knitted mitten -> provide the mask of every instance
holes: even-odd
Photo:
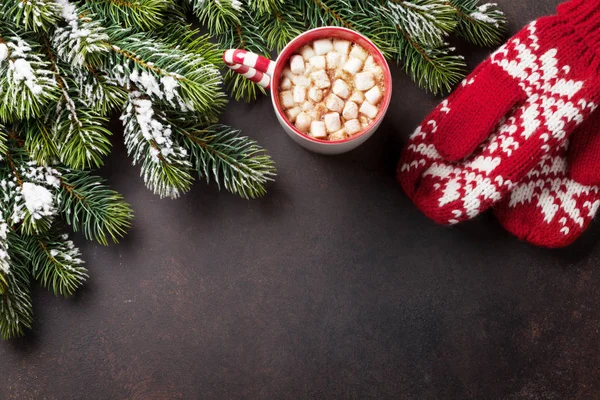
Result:
[[[600,0],[573,0],[559,6],[557,15],[540,19],[530,24],[493,54],[470,75],[456,91],[431,114],[412,136],[402,154],[398,170],[398,178],[406,192],[423,212],[438,223],[451,224],[472,218],[499,201],[540,162],[566,141],[575,128],[589,116],[600,100],[600,81],[597,77],[600,58],[596,50],[600,48]]]
[[[556,248],[569,245],[583,233],[596,214],[600,205],[600,170],[600,110],[592,114],[577,130],[570,142],[556,148],[533,169],[494,210],[496,216],[500,223],[510,232],[521,239],[540,246]]]

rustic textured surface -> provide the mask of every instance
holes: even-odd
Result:
[[[130,166],[120,145],[120,132],[115,135],[116,148],[104,172],[114,187],[123,192],[136,210],[135,226],[121,245],[103,248],[80,240],[92,278],[74,299],[54,298],[42,289],[35,291],[36,328],[24,339],[0,343],[0,399],[332,399],[600,399],[600,315],[600,223],[574,246],[562,251],[539,250],[514,240],[487,214],[473,222],[451,229],[436,226],[417,211],[394,181],[394,164],[406,137],[439,100],[422,93],[396,68],[393,106],[383,127],[363,148],[345,156],[326,158],[305,152],[284,135],[276,121],[267,97],[252,105],[230,104],[224,121],[242,128],[268,148],[278,164],[279,177],[264,200],[247,202],[202,183],[180,201],[160,200],[143,188],[137,169]],[[559,0],[497,0],[511,22],[511,33],[533,18],[550,13]],[[468,58],[473,67],[486,53],[479,51]]]

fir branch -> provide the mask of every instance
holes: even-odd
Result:
[[[82,169],[93,167],[100,167],[103,163],[102,158],[110,152],[111,144],[108,138],[112,133],[104,126],[108,120],[100,115],[92,109],[86,109],[84,104],[80,103],[81,94],[76,89],[76,85],[70,74],[74,71],[67,65],[59,65],[55,57],[49,41],[47,41],[45,49],[54,72],[56,80],[61,92],[61,96],[55,107],[51,108],[47,114],[45,120],[52,128],[52,134],[55,141],[59,160],[71,168]],[[79,74],[89,74],[89,70],[80,70]]]
[[[127,92],[122,86],[110,84],[109,80],[105,75],[90,67],[85,70],[81,69],[72,70],[68,75],[71,77],[73,87],[77,94],[78,101],[86,108],[101,116],[105,116],[112,110],[123,108],[127,99]],[[68,68],[63,65],[63,69]]]
[[[7,222],[4,217],[3,213],[0,213],[0,285],[3,278],[3,274],[9,274],[11,271],[10,260],[11,262],[10,251],[11,247],[9,238],[9,234],[12,233],[10,228]],[[4,279],[3,283],[6,284],[7,283]],[[6,213],[6,210],[3,211]]]
[[[387,25],[394,26],[406,36],[419,43],[430,47],[434,47],[443,43],[446,36],[453,31],[457,24],[455,16],[455,9],[448,4],[437,0],[414,0],[410,1],[402,0],[392,0],[379,7],[379,9],[382,20],[387,20]]]
[[[78,7],[67,0],[59,0],[63,18],[68,23],[64,26],[59,26],[51,35],[51,39],[52,45],[59,59],[72,67],[79,68],[86,66],[98,67],[102,61],[102,57],[110,51],[110,47],[107,42],[108,36],[105,32],[105,28],[101,25],[99,21],[94,19],[96,17],[88,7]]]
[[[87,0],[87,5],[102,19],[110,22],[109,25],[140,30],[152,30],[160,27],[164,20],[164,15],[169,9],[172,3],[170,0]]]
[[[161,197],[168,197],[175,198],[189,190],[193,179],[190,174],[191,164],[188,159],[187,151],[174,142],[172,136],[173,128],[161,110],[156,108],[149,98],[145,97],[140,92],[131,92],[126,109],[121,117],[124,127],[125,144],[129,155],[133,157],[133,164],[141,163],[141,174],[148,188]]]
[[[176,130],[183,136],[183,144],[191,154],[196,169],[200,177],[204,177],[209,182],[212,176],[220,188],[222,186],[227,190],[244,198],[251,198],[262,197],[266,192],[265,185],[275,177],[275,170],[273,161],[253,140],[240,135],[240,131],[223,125],[212,125],[203,130],[193,126],[184,127],[180,124],[176,124]]]
[[[400,52],[398,55],[399,59],[403,61],[404,68],[413,80],[421,87],[435,94],[440,94],[444,92],[450,92],[453,86],[460,82],[464,77],[466,73],[466,64],[462,56],[450,54],[454,49],[449,47],[443,48],[430,48],[411,42],[410,45],[399,46]]]
[[[220,68],[222,64],[223,49],[215,43],[211,42],[212,37],[207,34],[201,34],[200,30],[191,28],[192,26],[178,22],[169,22],[164,27],[164,33],[160,35],[152,35],[158,40],[172,48],[177,48],[184,52],[195,54],[216,67]]]
[[[260,14],[272,14],[275,12],[280,10],[283,5],[284,7],[285,1],[283,0],[247,0],[248,4],[251,9],[258,12]]]
[[[303,32],[305,28],[302,14],[299,8],[291,3],[283,3],[279,4],[278,0],[274,0],[273,4],[258,6],[260,10],[265,10],[260,12],[257,21],[258,25],[263,27],[261,34],[264,37],[269,48],[274,49],[279,52],[292,40]]]
[[[446,4],[430,0],[415,0],[411,2],[399,0],[387,1],[385,6],[378,7],[376,14],[379,22],[373,24],[370,36],[381,49],[387,57],[403,64],[404,69],[419,86],[435,94],[439,94],[448,91],[463,78],[466,72],[466,64],[462,56],[451,54],[455,50],[443,42],[444,37],[456,26],[454,9]],[[436,18],[429,19],[434,14]],[[368,14],[365,9],[364,14]]]
[[[32,269],[32,275],[36,279],[46,288],[52,291],[55,295],[70,296],[74,294],[75,290],[81,286],[88,276],[85,268],[83,267],[84,261],[80,258],[81,254],[79,250],[69,238],[66,234],[61,235],[54,229],[43,235],[36,235],[27,237],[25,246],[28,254]]]
[[[44,120],[37,119],[33,119],[14,125],[13,129],[19,133],[19,136],[25,138],[25,147],[31,158],[41,165],[52,165],[59,157],[59,152],[57,147],[60,143],[56,141],[52,130],[52,126],[47,124]]]
[[[225,104],[226,100],[224,95],[220,89],[221,77],[217,69],[200,55],[186,52],[180,49],[174,48],[141,34],[132,35],[125,30],[110,30],[112,42],[113,53],[104,69],[105,74],[115,83],[130,89],[135,85],[135,90],[139,90],[154,100],[160,100],[164,105],[183,111],[193,111],[217,115]]]
[[[231,48],[236,48],[243,49],[267,56],[269,51],[268,46],[265,41],[265,38],[261,35],[261,31],[256,29],[257,23],[254,16],[243,10],[240,14],[241,19],[239,24],[230,26],[228,30],[219,34],[215,34],[222,48],[226,49]]]
[[[3,180],[0,184],[5,195],[5,208],[8,204],[12,210],[12,214],[8,222],[19,227],[20,233],[24,235],[33,235],[43,233],[48,231],[55,219],[57,212],[54,189],[58,188],[60,174],[55,168],[39,166],[33,161],[18,167],[8,151],[5,159],[10,166],[11,181]]]
[[[215,35],[223,34],[229,31],[232,26],[241,26],[241,21],[239,15],[242,10],[242,6],[240,0],[190,0],[192,3],[193,11],[202,23],[207,26],[208,30]]]
[[[10,122],[41,116],[45,106],[49,103],[57,99],[58,88],[49,64],[39,52],[40,46],[30,34],[19,34],[9,29],[4,29],[0,25],[0,121]]]
[[[59,212],[76,231],[81,230],[87,238],[95,239],[104,244],[110,239],[117,240],[129,226],[131,218],[131,209],[119,194],[108,189],[101,178],[97,178],[88,172],[70,170],[63,168],[59,171],[51,167],[39,166],[30,159],[21,137],[23,127],[17,130],[0,128],[0,137],[8,137],[2,152],[3,163],[0,163],[0,334],[5,338],[21,335],[31,327],[32,311],[29,290],[30,273],[43,285],[58,295],[70,296],[84,281],[87,276],[79,251],[66,235],[60,235],[57,230],[57,217]]]
[[[497,9],[496,3],[487,3],[479,6],[479,0],[449,0],[449,4],[454,7],[458,18],[457,34],[474,44],[485,47],[492,47],[500,44],[503,40],[506,24],[506,20],[503,12]]]
[[[350,0],[338,0],[334,1],[318,0],[307,0],[302,2],[301,6],[302,12],[306,19],[307,24],[312,28],[331,25],[344,27],[349,29],[360,30],[355,28],[354,24],[351,17],[352,13],[357,10],[357,3]]]
[[[10,272],[0,271],[0,336],[4,339],[25,335],[25,331],[30,329],[33,321],[33,311],[30,293],[30,273],[26,263],[28,255],[24,250],[24,243],[14,232],[10,232],[6,241],[8,244],[8,252],[10,259]]]
[[[31,30],[37,32],[46,30],[55,25],[59,18],[58,15],[59,12],[57,4],[52,0],[3,0],[3,4],[0,8],[0,15],[4,14],[3,19],[10,20],[13,24],[26,30]]]
[[[188,14],[191,14],[189,8],[186,3],[179,0],[168,0],[166,11],[163,13],[164,17],[160,29],[153,31],[156,32],[160,32],[162,36],[162,34],[168,34],[166,30],[164,26],[176,23],[182,24],[186,24]]]
[[[0,122],[0,162],[3,158],[3,156],[8,150],[7,144],[8,138],[8,132],[5,126],[3,126]]]
[[[230,70],[226,72],[224,78],[226,87],[236,101],[252,102],[256,99],[259,93],[266,94],[266,90],[262,87],[252,82],[248,79]]]
[[[96,168],[104,165],[103,158],[110,153],[111,145],[109,138],[112,133],[105,127],[109,119],[101,116],[91,110],[80,107],[72,109],[66,107],[59,110],[55,115],[56,119],[53,126],[54,136],[59,144],[58,151],[60,161],[70,168],[79,169]]]
[[[32,305],[29,290],[30,275],[26,264],[28,256],[24,250],[24,243],[15,229],[10,226],[14,219],[12,214],[18,187],[22,182],[18,176],[18,167],[10,156],[8,146],[4,142],[1,156],[5,163],[0,164],[0,336],[4,339],[23,335],[26,329],[30,329],[33,319]],[[0,130],[3,136],[8,135],[3,126]]]
[[[131,207],[125,202],[122,195],[108,188],[103,179],[85,171],[63,171],[61,182],[61,190],[59,196],[60,210],[66,222],[72,227],[75,232],[82,231],[87,240],[95,240],[104,245],[108,245],[108,240],[118,243],[119,238],[123,237],[126,231],[130,227],[133,214]]]
[[[0,208],[6,211],[6,221],[23,235],[36,234],[47,231],[54,220],[57,213],[54,191],[60,183],[60,173],[55,169],[49,166],[38,166],[35,161],[31,161],[24,149],[20,138],[9,135],[8,148],[4,154],[4,162],[0,171]]]

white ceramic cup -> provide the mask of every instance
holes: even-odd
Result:
[[[391,72],[383,54],[371,41],[364,36],[352,30],[339,27],[323,27],[310,30],[296,37],[283,49],[275,62],[262,56],[244,50],[234,49],[227,50],[224,54],[223,58],[228,67],[256,83],[270,90],[273,107],[280,124],[289,136],[297,143],[309,150],[317,153],[330,155],[345,153],[358,147],[371,137],[380,125],[387,111],[391,100],[392,86]],[[300,131],[288,120],[280,103],[279,88],[282,71],[286,67],[291,56],[298,53],[299,49],[315,40],[324,38],[348,40],[365,48],[381,67],[384,74],[384,94],[379,106],[378,114],[367,128],[347,139],[336,141],[321,140],[312,137]]]

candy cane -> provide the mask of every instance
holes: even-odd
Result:
[[[268,89],[275,69],[275,62],[257,54],[245,50],[231,49],[225,52],[223,56],[223,60],[229,68],[263,87]]]
[[[269,89],[271,80],[270,76],[265,73],[259,71],[254,68],[239,64],[226,64],[230,69],[257,84],[265,88],[265,89]]]

